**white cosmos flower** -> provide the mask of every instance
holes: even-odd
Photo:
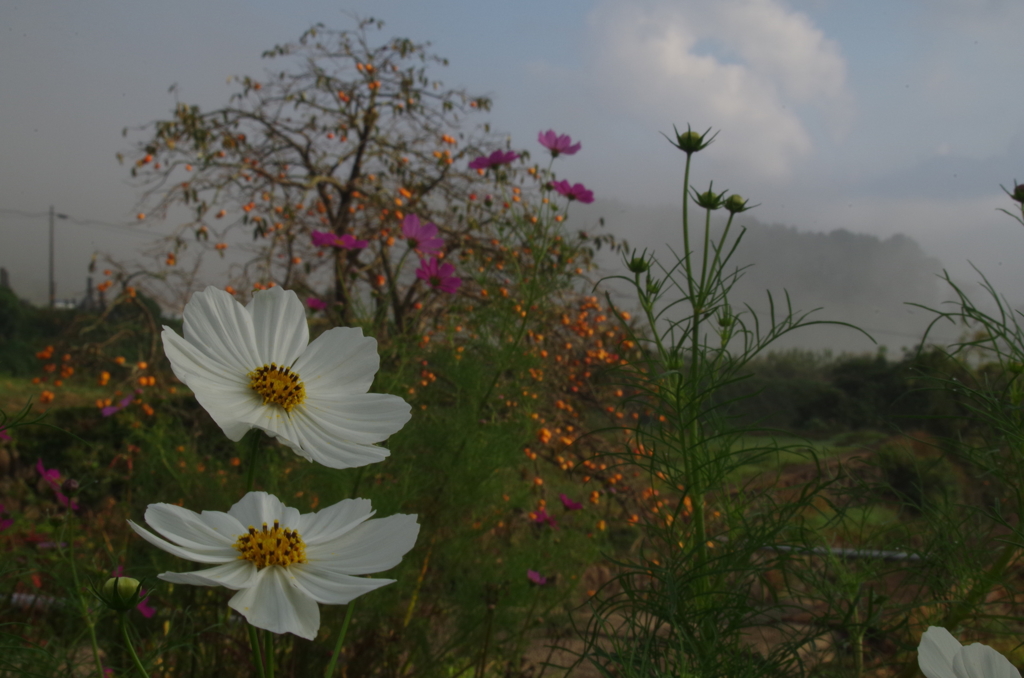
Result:
[[[376,444],[397,431],[410,419],[410,406],[397,395],[368,393],[379,364],[375,338],[362,336],[362,329],[341,327],[328,330],[310,344],[304,309],[296,294],[277,287],[255,293],[249,306],[243,306],[224,290],[211,287],[194,294],[184,309],[184,338],[165,326],[162,335],[165,351],[175,375],[195,393],[197,399],[231,440],[238,441],[253,427],[279,439],[301,456],[333,468],[357,467],[382,460],[390,453]]]
[[[1021,674],[1005,656],[987,645],[976,643],[963,647],[945,628],[931,626],[922,636],[918,651],[918,660],[921,671],[929,678],[1021,678]]]
[[[348,499],[315,513],[301,514],[266,492],[250,492],[226,512],[208,511],[198,513],[164,502],[148,506],[144,520],[166,540],[129,521],[133,530],[156,547],[187,560],[216,566],[188,573],[162,573],[158,578],[172,583],[224,587],[238,591],[227,603],[252,625],[278,634],[289,633],[313,640],[320,626],[319,604],[346,604],[358,596],[396,581],[389,579],[369,579],[357,576],[392,569],[414,545],[419,529],[415,515],[400,514],[380,519],[368,520],[373,513],[369,499]]]

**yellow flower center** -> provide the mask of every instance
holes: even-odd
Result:
[[[263,397],[264,404],[275,403],[288,412],[305,400],[305,391],[303,383],[299,376],[288,367],[272,364],[263,366],[249,373],[251,388]]]
[[[281,527],[276,520],[270,530],[265,522],[258,532],[255,527],[249,526],[247,534],[240,535],[233,546],[242,554],[238,557],[253,562],[259,570],[272,565],[288,566],[294,563],[306,563],[305,545],[297,531]]]

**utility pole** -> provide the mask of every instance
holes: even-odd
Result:
[[[54,207],[52,204],[49,210],[49,302],[51,308],[55,307],[56,296],[55,271],[54,257],[55,249],[55,234],[54,223],[55,216],[62,219],[68,219],[67,215],[63,214],[55,214]]]

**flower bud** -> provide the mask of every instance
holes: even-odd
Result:
[[[643,273],[649,270],[650,265],[646,258],[641,256],[642,257],[633,257],[629,262],[627,266],[630,271],[637,274]]]
[[[745,211],[749,208],[746,207],[748,200],[744,200],[739,194],[733,194],[724,200],[723,206],[732,214],[733,214]]]
[[[1014,189],[1011,195],[1012,199],[1023,204],[1024,204],[1024,184],[1017,184]]]
[[[107,580],[103,586],[102,591],[98,596],[108,607],[115,611],[122,612],[128,611],[136,607],[143,598],[140,580],[128,577],[114,577]]]
[[[701,193],[695,193],[694,198],[698,206],[708,210],[717,210],[723,206],[723,194],[716,194],[709,187],[708,191]]]
[[[676,138],[675,141],[665,135],[672,144],[689,155],[701,150],[709,145],[717,134],[714,135],[705,142],[706,135],[710,132],[710,128],[703,134],[692,131],[688,126],[686,132],[680,133],[674,126],[674,130]]]
[[[79,482],[77,480],[69,478],[61,485],[61,491],[66,495],[72,495],[76,493],[80,486]]]

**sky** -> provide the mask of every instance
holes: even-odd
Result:
[[[809,0],[797,3],[780,0],[519,0],[512,4],[465,0],[241,0],[153,2],[4,0],[0,5],[0,260],[20,296],[42,304],[47,298],[47,210],[51,204],[69,219],[57,221],[57,297],[81,297],[89,259],[98,251],[124,257],[154,241],[159,225],[133,225],[139,197],[114,154],[131,149],[121,130],[168,116],[177,98],[209,108],[227,103],[230,76],[263,74],[262,50],[295,39],[314,23],[350,28],[354,15],[384,19],[384,35],[429,42],[451,65],[432,74],[446,84],[493,97],[491,125],[511,136],[513,147],[537,150],[536,134],[550,128],[582,142],[583,150],[559,166],[559,175],[593,189],[598,201],[580,219],[608,216],[608,230],[642,248],[678,241],[678,220],[647,224],[653,206],[678,209],[684,156],[661,136],[676,126],[718,130],[715,143],[696,157],[693,183],[734,191],[760,205],[751,214],[759,223],[785,225],[810,234],[845,230],[882,239],[905,234],[958,280],[973,281],[978,267],[1013,303],[1024,302],[1024,267],[1015,265],[1024,245],[1024,228],[996,209],[1014,207],[1000,188],[1024,177],[1024,90],[1019,85],[1024,53],[1024,4],[1013,0]],[[646,207],[643,215],[630,213],[629,205]]]

